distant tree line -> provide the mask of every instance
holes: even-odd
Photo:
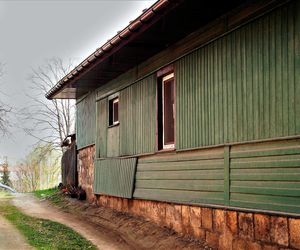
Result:
[[[22,192],[29,192],[37,190],[46,189],[51,188],[58,185],[61,180],[60,163],[61,156],[61,152],[56,150],[54,145],[50,143],[47,144],[39,145],[34,148],[27,156],[25,160],[18,162],[15,168],[16,170],[15,175],[12,181],[13,186],[17,191]]]

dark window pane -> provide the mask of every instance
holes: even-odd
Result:
[[[113,104],[112,100],[109,100],[109,126],[113,125]]]
[[[169,79],[163,82],[163,99],[164,97],[163,112],[164,122],[163,126],[164,138],[164,145],[173,144],[174,144],[174,94],[174,78]]]
[[[111,126],[118,123],[119,121],[118,112],[119,114],[118,110],[119,104],[119,98],[115,98],[110,100],[109,101],[109,126]]]
[[[119,102],[117,101],[116,100],[113,104],[113,121],[114,123],[119,121],[118,116],[118,106]]]

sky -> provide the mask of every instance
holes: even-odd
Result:
[[[30,82],[28,79],[32,69],[44,64],[46,59],[57,57],[67,60],[71,58],[78,64],[120,30],[127,26],[129,22],[141,14],[143,9],[150,7],[156,0],[57,0],[0,0],[0,62],[5,63],[5,75],[0,81],[0,100],[5,103],[11,106],[17,110],[27,105],[28,99],[25,95],[30,93]],[[0,164],[7,155],[9,162],[15,162],[24,158],[30,151],[37,140],[27,135],[20,127],[20,124],[15,123],[10,129],[10,136],[6,137],[0,137]]]

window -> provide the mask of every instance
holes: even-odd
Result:
[[[169,74],[164,76],[159,79],[158,86],[158,150],[167,149],[175,149],[175,88],[174,73]]]
[[[119,97],[115,97],[115,98],[109,100],[109,126],[111,126],[119,124]]]

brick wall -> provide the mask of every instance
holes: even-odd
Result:
[[[179,205],[161,202],[125,199],[107,196],[97,196],[97,204],[101,206],[108,207],[120,211],[143,217],[149,219],[162,226],[166,226],[181,234],[186,234],[198,238],[206,240],[209,245],[218,249],[231,249],[242,250],[246,249],[261,250],[277,250],[300,249],[300,219],[295,219],[282,216],[278,216],[253,213],[248,213],[218,209],[184,205]]]
[[[93,191],[94,168],[95,149],[94,145],[87,147],[79,150],[78,155],[78,172],[79,178],[78,176],[79,185],[85,190],[87,195],[87,199],[89,202],[93,202],[95,198]]]

